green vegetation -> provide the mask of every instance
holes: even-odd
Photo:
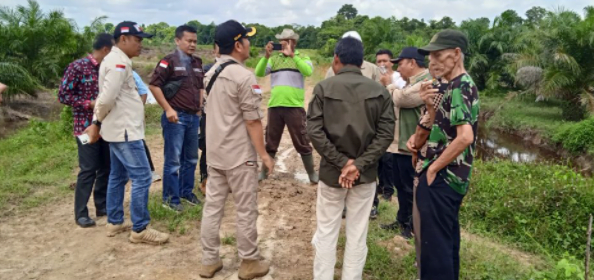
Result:
[[[592,117],[578,122],[563,120],[563,102],[556,99],[551,99],[539,102],[534,102],[535,95],[523,95],[512,98],[487,92],[481,96],[481,110],[487,117],[485,123],[481,124],[507,133],[516,134],[523,136],[535,136],[540,137],[553,148],[557,144],[574,155],[586,154],[590,155],[594,155],[594,120]]]
[[[475,163],[472,185],[461,210],[461,220],[470,231],[498,238],[512,243],[527,251],[543,254],[555,258],[567,252],[575,256],[580,256],[585,252],[587,224],[589,216],[594,210],[594,196],[591,191],[594,184],[594,179],[584,177],[565,166],[546,164],[514,163],[507,161],[498,161],[482,162]]]
[[[87,27],[80,29],[60,11],[51,11],[45,14],[36,1],[28,0],[28,6],[18,5],[15,10],[7,7],[0,7],[0,62],[0,80],[9,86],[7,96],[22,94],[35,95],[35,91],[43,86],[51,86],[62,74],[67,65],[75,59],[79,58],[92,49],[92,41],[96,33],[101,30],[103,17],[97,18]]]
[[[568,255],[553,256],[553,258],[543,257],[518,250],[511,246],[506,246],[489,241],[484,238],[463,232],[461,247],[461,272],[460,279],[473,280],[477,279],[536,280],[566,280],[583,279],[583,266],[580,260]],[[396,208],[394,204],[381,201],[380,206],[380,215],[378,219],[370,222],[368,238],[368,254],[364,272],[364,279],[416,279],[415,256],[413,242],[404,241],[401,237],[393,237],[396,233],[383,230],[379,228],[379,224],[392,222],[396,214]],[[342,256],[346,240],[342,232],[339,241],[339,251],[337,263],[337,269],[342,267]],[[464,230],[470,230],[471,224]],[[499,223],[506,223],[502,219]],[[559,261],[552,261],[558,257]],[[462,221],[467,219],[463,216]]]
[[[159,227],[165,227],[170,232],[176,232],[183,235],[187,233],[188,229],[195,228],[196,222],[200,220],[202,215],[202,205],[192,206],[184,202],[182,202],[184,209],[181,213],[177,213],[176,211],[163,207],[161,192],[150,194],[148,208],[151,215],[152,223]]]
[[[67,187],[75,177],[73,171],[77,164],[77,151],[75,139],[72,135],[72,122],[70,110],[65,109],[61,115],[61,121],[50,122],[32,121],[27,128],[21,130],[7,139],[0,139],[0,212],[8,214],[10,209],[20,210],[44,204],[59,198],[70,191]]]

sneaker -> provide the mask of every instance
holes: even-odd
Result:
[[[380,225],[380,229],[381,228],[385,230],[389,230],[393,231],[397,230],[400,226],[398,222],[394,222],[389,224],[384,224]]]
[[[223,269],[223,264],[221,260],[219,260],[216,264],[210,265],[202,265],[201,269],[199,274],[201,278],[213,278],[216,273],[217,272]]]
[[[146,228],[146,229],[139,233],[132,231],[131,236],[130,234],[129,241],[132,243],[144,243],[154,245],[160,245],[168,242],[169,238],[169,234],[160,232],[154,229],[150,228]]]
[[[173,211],[180,212],[182,212],[184,210],[182,205],[180,204],[167,203],[163,203],[162,205],[163,207]]]
[[[373,207],[370,214],[370,219],[376,219],[378,216],[378,210],[376,206],[373,206]]]
[[[253,279],[257,277],[262,277],[268,274],[270,265],[264,261],[256,260],[248,260],[244,259],[241,264],[238,273],[238,278],[242,280],[249,280]]]
[[[131,230],[133,224],[129,221],[125,221],[124,223],[116,225],[116,224],[107,223],[106,227],[107,229],[107,236],[109,237],[113,237],[120,233],[127,232],[125,231]]]
[[[201,204],[201,201],[197,198],[195,194],[194,195],[193,193],[189,195],[191,196],[185,197],[182,198],[187,201],[190,204],[194,206]]]
[[[153,171],[152,174],[152,182],[162,181],[160,180],[162,180],[161,176],[157,174],[157,173]]]

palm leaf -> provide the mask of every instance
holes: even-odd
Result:
[[[0,62],[0,81],[8,86],[8,90],[4,94],[9,97],[16,95],[24,94],[32,96],[36,96],[36,91],[43,88],[38,81],[24,68],[16,64],[3,62]]]

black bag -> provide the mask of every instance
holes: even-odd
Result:
[[[181,80],[171,81],[167,83],[163,86],[161,88],[164,95],[167,100],[170,100],[176,95],[180,88],[184,80],[185,79],[179,79]]]

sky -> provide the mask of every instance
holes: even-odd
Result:
[[[324,21],[335,15],[343,4],[352,4],[361,15],[401,18],[405,17],[429,20],[449,16],[459,23],[463,20],[471,18],[487,17],[491,19],[508,9],[513,9],[523,16],[527,10],[534,6],[540,6],[550,10],[562,7],[581,13],[584,7],[593,3],[589,0],[439,0],[356,0],[352,1],[336,0],[174,0],[143,1],[137,0],[102,0],[98,1],[82,0],[37,0],[43,10],[62,10],[68,18],[74,19],[80,27],[87,25],[96,17],[104,15],[108,17],[107,22],[117,23],[126,20],[147,24],[165,22],[171,25],[180,25],[194,19],[206,24],[211,22],[220,23],[232,18],[245,23],[260,23],[270,27],[286,24],[313,25],[318,26]],[[15,7],[26,2],[22,0],[1,0],[1,6]]]

